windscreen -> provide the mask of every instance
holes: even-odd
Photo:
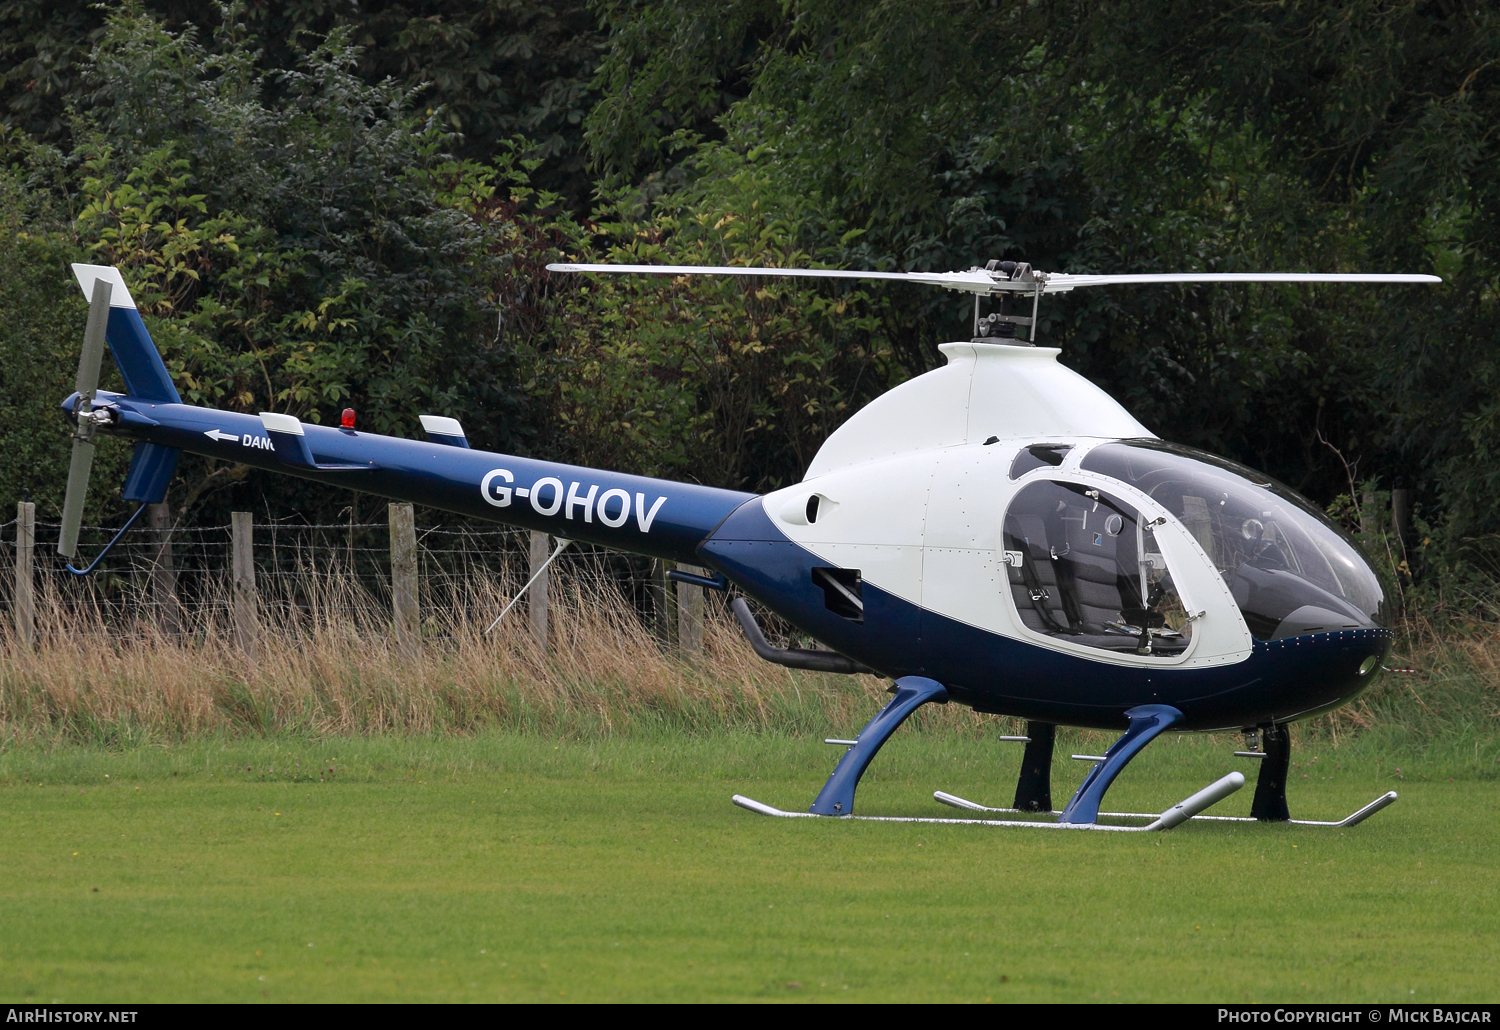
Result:
[[[1352,541],[1311,503],[1284,486],[1248,468],[1192,449],[1150,440],[1103,445],[1088,452],[1080,467],[1132,484],[1175,515],[1205,551],[1228,584],[1253,636],[1261,640],[1385,624],[1385,593],[1378,578]]]

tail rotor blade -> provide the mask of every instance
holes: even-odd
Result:
[[[63,511],[61,532],[57,550],[60,555],[71,559],[76,551],[95,448],[91,439],[74,438]]]
[[[63,557],[72,558],[76,551],[95,448],[93,438],[95,427],[90,417],[94,397],[100,377],[113,287],[109,280],[101,277],[95,280],[75,386],[81,396],[77,412],[77,422],[66,489],[58,551]]]
[[[95,280],[75,387],[88,401],[92,400],[99,381],[106,340],[106,333],[113,287],[109,280],[101,277]]]

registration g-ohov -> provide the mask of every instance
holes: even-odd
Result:
[[[528,487],[512,487],[515,478],[508,469],[493,469],[482,479],[480,486],[481,496],[494,507],[508,507],[512,502],[512,496],[529,500],[533,509],[541,515],[554,516],[560,512],[569,520],[581,513],[583,521],[592,522],[596,513],[601,523],[612,528],[622,527],[632,515],[631,495],[623,489],[608,489],[600,496],[598,484],[588,484],[586,493],[579,482],[571,482],[565,493],[563,482],[555,477],[542,477]],[[660,495],[648,505],[647,494],[637,492],[634,497],[634,511],[637,528],[643,533],[649,533],[652,523],[668,498]]]

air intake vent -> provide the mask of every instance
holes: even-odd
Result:
[[[853,622],[863,623],[862,579],[860,570],[820,567],[812,570],[812,579],[815,585],[822,587],[825,595],[825,605],[828,610]]]

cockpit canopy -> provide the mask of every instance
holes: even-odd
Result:
[[[1262,640],[1386,624],[1386,594],[1378,578],[1352,541],[1323,513],[1288,488],[1255,471],[1200,451],[1152,439],[1124,441],[1095,447],[1082,459],[1081,468],[1128,483],[1177,516],[1227,582],[1253,636]]]

